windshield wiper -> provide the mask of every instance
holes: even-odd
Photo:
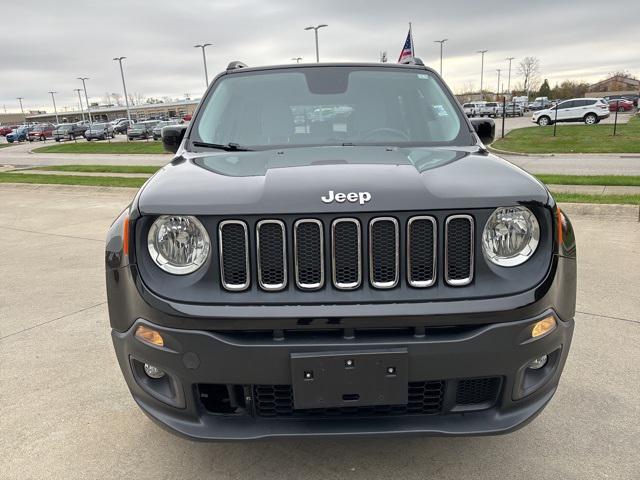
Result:
[[[192,142],[194,146],[199,147],[218,149],[226,151],[252,151],[251,149],[243,147],[236,143],[232,142],[225,144],[219,144],[204,142],[195,141]]]

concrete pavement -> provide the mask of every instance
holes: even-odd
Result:
[[[543,414],[523,429],[507,436],[466,438],[433,438],[282,440],[251,443],[194,443],[168,434],[143,415],[129,395],[112,351],[104,292],[103,243],[107,226],[136,193],[129,189],[0,185],[0,222],[4,227],[0,243],[0,396],[0,476],[4,479],[148,478],[231,479],[363,479],[386,478],[417,479],[505,478],[536,479],[632,479],[640,472],[638,445],[640,434],[640,404],[637,397],[640,357],[640,224],[631,217],[573,215],[578,240],[579,272],[578,311],[573,345],[558,392]]]

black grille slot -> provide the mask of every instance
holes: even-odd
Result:
[[[258,266],[258,280],[261,287],[266,290],[280,290],[286,287],[287,279],[286,254],[285,226],[283,222],[276,220],[264,220],[257,223],[257,244]]]
[[[375,219],[371,220],[369,227],[369,235],[370,249],[369,253],[370,267],[370,280],[372,285],[377,288],[391,288],[398,284],[399,256],[399,238],[398,223],[396,219],[391,217],[380,217]]]
[[[407,231],[407,254],[408,280],[410,285],[414,287],[427,287],[435,284],[436,258],[436,225],[434,217],[414,217],[409,220]]]
[[[487,377],[481,378],[459,380],[456,393],[456,403],[463,406],[480,405],[484,407],[492,406],[495,402],[497,398],[501,381],[499,377]]]
[[[445,241],[445,275],[447,283],[454,286],[468,285],[472,280],[473,274],[473,218],[467,215],[455,215],[447,218],[446,224]]]
[[[442,410],[445,388],[445,381],[430,381],[426,382],[411,382],[408,386],[408,405],[395,405],[361,406],[315,409],[294,409],[293,391],[290,385],[254,385],[253,390],[256,414],[261,417],[341,417],[348,416],[355,417],[417,414],[428,415],[439,414]]]
[[[361,234],[359,221],[355,219],[338,219],[333,222],[332,227],[333,282],[336,288],[348,290],[358,288],[361,282],[362,271],[361,260],[362,256],[361,251]]]
[[[324,283],[324,256],[323,233],[322,223],[320,221],[311,219],[297,221],[294,226],[295,260],[296,269],[295,273],[297,286],[302,289],[314,289],[321,288]]]
[[[249,285],[248,233],[246,224],[240,221],[231,220],[220,223],[219,233],[221,276],[223,285],[226,289],[235,291],[246,289]]]

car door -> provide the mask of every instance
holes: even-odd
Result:
[[[575,105],[575,101],[570,100],[568,101],[562,102],[556,106],[557,110],[557,121],[566,121],[572,118],[572,111]],[[556,112],[551,111],[552,116],[551,120],[555,121]]]

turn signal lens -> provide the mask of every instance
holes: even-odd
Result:
[[[532,338],[539,337],[553,330],[557,326],[556,321],[554,317],[550,316],[538,322],[533,326],[531,334]]]
[[[138,339],[142,341],[156,346],[163,347],[164,345],[164,341],[160,333],[154,330],[140,324],[136,330],[135,335]]]

